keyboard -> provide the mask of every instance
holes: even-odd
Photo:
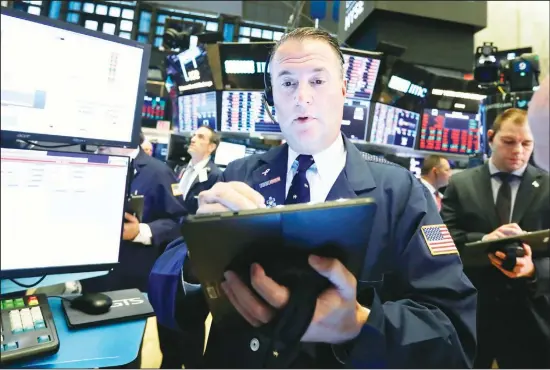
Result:
[[[7,299],[1,298],[0,302],[1,308],[1,329],[0,358],[2,364],[15,361],[28,360],[34,358],[56,353],[59,348],[59,340],[54,322],[52,313],[46,295],[42,294],[33,295],[16,298]]]

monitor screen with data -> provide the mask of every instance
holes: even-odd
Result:
[[[266,111],[266,107],[262,102],[262,92],[258,91],[223,91],[222,96],[221,119],[221,132],[244,133],[281,133],[278,123],[274,122]],[[275,111],[273,107],[269,107],[271,114],[275,117]]]
[[[422,150],[469,155],[477,153],[480,148],[480,115],[475,113],[470,113],[436,109],[424,109],[418,143],[418,149]]]
[[[341,131],[349,138],[353,140],[365,140],[369,115],[370,102],[356,99],[346,99],[343,112],[343,118],[341,127]]]
[[[415,140],[417,133],[417,129],[420,122],[420,114],[399,108],[379,103],[375,103],[374,113],[370,138],[370,142],[380,144],[400,146],[410,148],[414,148]]]
[[[1,105],[2,137],[8,139],[38,140],[63,143],[120,146],[137,146],[139,142],[139,132],[150,53],[149,45],[90,30],[70,24],[1,7]]]
[[[129,158],[96,154],[12,149],[1,148],[1,190],[2,194],[1,211],[1,272],[2,278],[29,277],[51,274],[98,271],[107,270],[118,263],[129,168]]]
[[[363,52],[357,51],[352,51],[352,49],[342,49],[345,62],[344,69],[344,75],[347,82],[346,93],[347,98],[371,100],[373,96],[376,83],[381,63],[380,59],[375,58]]]
[[[178,113],[179,117],[178,122],[179,132],[193,132],[202,126],[207,126],[215,130],[217,129],[217,104],[216,91],[209,92],[180,96],[178,98]]]

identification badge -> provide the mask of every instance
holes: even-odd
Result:
[[[179,184],[177,183],[171,185],[173,195],[175,196],[179,196],[183,194],[182,193],[179,187]]]

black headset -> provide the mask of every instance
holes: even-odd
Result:
[[[274,105],[272,87],[270,77],[268,71],[268,69],[271,57],[271,53],[270,53],[267,59],[264,70],[264,88],[263,99],[264,101],[267,105],[272,107]]]

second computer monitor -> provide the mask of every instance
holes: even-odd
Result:
[[[424,109],[422,121],[422,126],[420,132],[418,149],[448,153],[465,154],[473,154],[478,152],[480,147],[480,119],[479,114],[436,109]]]
[[[273,121],[267,112],[265,103],[263,104],[261,91],[223,91],[222,95],[221,114],[221,132],[242,133],[280,133],[281,131],[278,123]],[[275,119],[275,111],[273,107],[266,107],[270,109],[271,114]]]
[[[129,171],[129,157],[124,157],[84,153],[11,149],[1,148],[1,189],[2,193],[1,212],[1,244],[2,248],[1,278],[32,277],[53,274],[100,271],[107,270],[118,264]]]
[[[410,148],[414,148],[417,129],[420,122],[420,114],[415,112],[410,111],[380,103],[375,103],[375,110],[372,123],[372,127],[370,137],[370,142],[379,144],[394,145]]]
[[[209,92],[180,96],[178,98],[178,124],[179,132],[193,132],[202,126],[207,126],[215,130],[217,126],[217,103],[216,92],[214,91]]]

